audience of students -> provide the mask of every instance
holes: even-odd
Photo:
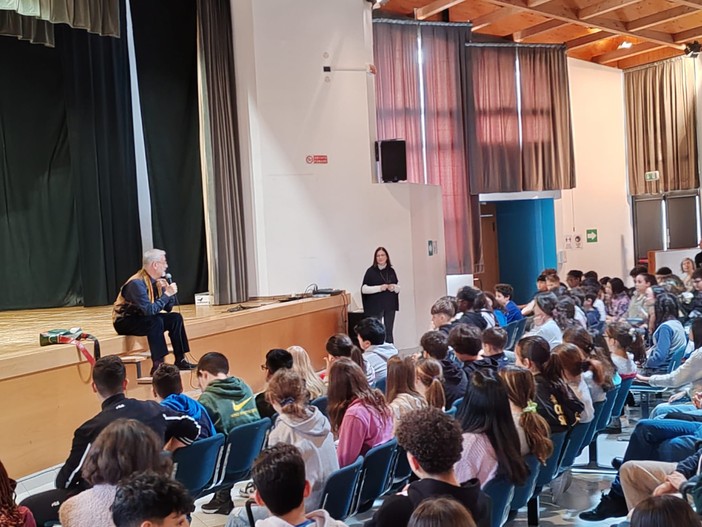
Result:
[[[298,373],[304,379],[309,397],[310,401],[326,395],[326,387],[313,367],[309,356],[306,350],[300,346],[291,346],[286,349],[292,355],[293,361],[293,365],[292,370]]]
[[[652,287],[658,284],[655,276],[644,271],[634,277],[634,293],[631,299],[626,315],[625,319],[640,319],[643,323],[647,323],[650,315],[650,307],[647,302],[647,291]]]
[[[341,358],[332,363],[329,374],[328,399],[328,413],[332,430],[338,437],[337,455],[340,467],[344,467],[354,462],[358,456],[366,453],[370,448],[386,442],[393,437],[393,424],[392,413],[380,391],[370,388],[363,372],[358,365],[349,359]]]
[[[494,367],[496,370],[502,368],[509,364],[509,360],[505,354],[504,349],[507,343],[508,336],[506,331],[498,327],[486,329],[481,335],[482,349],[482,357],[484,362],[489,363],[489,368]]]
[[[594,419],[595,415],[593,400],[593,396],[584,378],[583,373],[588,372],[592,373],[594,382],[600,386],[604,381],[604,374],[601,362],[586,358],[583,352],[575,344],[565,343],[554,347],[552,360],[558,359],[562,365],[563,379],[567,385],[583,404],[583,409],[580,413],[580,417],[579,422],[588,423]],[[598,393],[603,395],[604,391],[600,389]]]
[[[424,357],[430,357],[437,360],[440,364],[440,370],[438,373],[438,377],[443,384],[443,394],[445,398],[447,409],[457,400],[464,396],[467,386],[467,381],[466,374],[456,361],[449,359],[449,337],[442,331],[434,330],[426,333],[421,337],[420,342]],[[436,368],[430,365],[426,367],[430,370],[423,378],[426,381],[424,385],[428,389],[434,379],[438,378]],[[457,325],[456,327],[466,328],[468,326],[462,325]]]
[[[489,369],[493,371],[497,369],[497,363],[488,359],[483,359],[480,354],[483,346],[482,339],[482,333],[478,328],[464,324],[457,324],[451,331],[448,339],[448,343],[453,349],[458,360],[462,362],[464,371],[469,384],[472,373],[481,369]]]
[[[616,321],[620,320],[626,316],[629,308],[630,300],[627,290],[622,280],[618,278],[611,278],[605,287],[605,293],[607,312],[607,321]]]
[[[495,297],[498,304],[504,312],[506,317],[506,322],[509,323],[523,319],[522,311],[518,307],[512,300],[513,292],[514,292],[513,287],[509,284],[497,284],[494,289],[495,291]]]
[[[388,362],[388,372],[386,390],[386,398],[393,415],[394,425],[396,427],[404,414],[410,411],[426,407],[427,403],[422,394],[415,389],[416,373],[416,368],[414,360],[410,355],[403,358],[397,357],[391,358]]]
[[[643,366],[646,374],[668,373],[669,366],[674,354],[684,348],[687,344],[687,337],[684,329],[678,318],[679,305],[675,296],[670,293],[665,292],[656,295],[654,306],[655,328],[652,337],[653,346],[648,352],[648,358]]]
[[[483,486],[497,475],[502,476],[516,485],[521,485],[527,478],[529,470],[520,452],[519,437],[513,421],[507,390],[502,380],[491,371],[477,370],[471,375],[466,395],[458,410],[456,418],[461,424],[463,435],[463,453],[455,468],[456,475],[461,482],[476,477]]]
[[[385,341],[386,334],[384,325],[378,318],[365,318],[354,327],[354,331],[357,337],[359,346],[363,352],[363,357],[370,365],[374,369],[376,383],[387,376],[387,361],[392,357],[397,355],[398,351],[393,344]]]
[[[265,373],[266,384],[270,380],[271,376],[281,369],[293,369],[293,358],[291,353],[285,349],[275,348],[266,352],[265,361],[261,366],[261,368]],[[270,418],[276,413],[271,405],[267,402],[265,390],[255,395],[255,402],[258,413],[261,418],[267,417]]]
[[[59,510],[60,523],[64,527],[84,527],[90,525],[105,527],[113,527],[111,507],[115,499],[115,495],[119,481],[139,472],[150,471],[169,476],[173,468],[169,457],[162,456],[162,441],[149,427],[133,419],[117,419],[102,430],[88,452],[83,465],[82,471],[85,481],[92,487],[64,501]],[[157,371],[163,369],[162,364]]]
[[[461,460],[463,447],[461,427],[458,422],[438,409],[432,407],[411,412],[404,416],[397,429],[396,434],[398,443],[406,453],[411,470],[419,479],[409,484],[405,494],[397,494],[386,498],[370,520],[364,526],[369,527],[403,527],[407,526],[413,513],[424,500],[439,497],[449,497],[454,499],[469,511],[479,527],[490,527],[490,500],[481,490],[481,484],[477,478],[461,481],[456,474],[453,466]]]
[[[458,309],[457,313],[463,313],[458,321],[458,322],[464,324],[477,327],[478,329],[483,330],[487,328],[487,323],[480,313],[477,313],[474,308],[474,304],[477,298],[482,293],[479,289],[469,286],[464,286],[457,293],[456,298]]]
[[[200,436],[200,426],[195,420],[159,404],[154,401],[143,401],[126,397],[125,392],[128,382],[124,364],[118,355],[108,355],[97,360],[92,370],[92,388],[101,402],[101,412],[81,425],[75,432],[69,456],[57,475],[55,483],[56,489],[38,493],[23,500],[22,504],[31,510],[38,525],[58,520],[59,506],[69,498],[87,489],[88,485],[82,474],[82,468],[88,451],[102,430],[111,423],[121,418],[138,420],[153,430],[167,448],[172,450],[192,443]]]
[[[455,299],[453,297],[445,296],[438,299],[431,307],[431,315],[432,329],[441,331],[447,335],[453,326],[452,322],[454,317],[456,314],[457,307]]]
[[[26,506],[18,506],[15,501],[17,481],[10,478],[5,467],[0,460],[0,525],[8,527],[37,527],[34,517],[31,511]]]
[[[564,373],[562,363],[557,354],[552,354],[548,343],[542,336],[528,336],[521,339],[516,346],[516,364],[530,370],[534,376],[536,387],[537,412],[544,417],[550,426],[552,433],[566,431],[579,422],[580,415],[584,408],[583,404],[564,381]]]
[[[429,406],[443,410],[450,408],[447,404],[442,374],[442,367],[439,361],[430,357],[421,357],[417,360],[416,369],[416,389],[424,398]]]

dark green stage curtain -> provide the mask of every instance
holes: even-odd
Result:
[[[73,305],[81,300],[79,250],[71,176],[71,160],[69,151],[60,58],[56,50],[7,37],[0,37],[0,71],[3,79],[0,83],[0,309],[11,309]]]
[[[142,113],[149,176],[155,246],[165,250],[174,279],[179,285],[179,300],[184,303],[192,303],[194,293],[208,290],[205,232],[199,145],[197,79],[196,74],[196,5],[194,0],[140,0],[131,2],[131,7]]]
[[[73,29],[65,25],[57,25],[56,30],[56,47],[61,53],[63,67],[69,142],[71,151],[74,196],[76,201],[76,212],[84,306],[105,305],[113,302],[121,284],[141,266],[141,242],[139,226],[127,38],[104,37]],[[123,4],[121,8],[121,26],[126,28],[126,13]]]

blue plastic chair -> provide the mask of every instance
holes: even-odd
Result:
[[[174,478],[185,486],[191,496],[195,499],[202,495],[203,491],[213,480],[224,453],[225,438],[223,434],[217,434],[211,437],[199,440],[188,446],[177,450],[173,453],[174,473]]]
[[[271,427],[271,421],[268,417],[233,428],[229,433],[225,449],[225,454],[216,483],[205,490],[209,493],[232,485],[249,477],[250,472],[254,461],[263,448],[269,431]]]
[[[405,485],[412,475],[412,471],[408,460],[406,452],[399,444],[396,451],[395,461],[392,470],[392,481],[391,488],[396,489],[401,488]]]
[[[505,346],[505,349],[512,349],[516,341],[515,340],[517,329],[518,329],[519,321],[513,321],[508,324],[503,328],[507,334],[507,338]]]
[[[565,445],[567,432],[559,432],[550,436],[553,444],[553,452],[545,464],[540,467],[538,475],[535,482],[534,493],[528,502],[528,525],[539,525],[539,495],[543,487],[552,481],[558,470],[562,452]]]
[[[322,414],[328,417],[327,411],[328,401],[327,396],[321,396],[311,401],[310,405],[317,407]]]
[[[379,390],[385,394],[386,390],[387,376],[375,381],[375,388]]]
[[[452,406],[450,409],[445,412],[448,415],[455,418],[457,413],[457,408],[456,406]]]
[[[521,337],[524,335],[527,321],[527,318],[523,318],[518,321],[518,325],[514,335],[514,339],[512,343],[512,347],[506,349],[513,351]]]
[[[501,527],[506,522],[515,490],[515,485],[502,476],[498,476],[487,482],[482,490],[491,498],[491,527]]]
[[[525,460],[530,471],[530,474],[527,480],[523,485],[515,487],[513,496],[511,501],[510,508],[513,511],[517,511],[527,505],[527,503],[532,496],[534,491],[541,464],[536,457],[530,454],[531,455],[526,456]]]
[[[332,473],[326,481],[320,503],[319,508],[327,511],[333,519],[343,521],[351,514],[355,495],[357,491],[358,486],[364,461],[363,457],[359,456],[355,462]]]
[[[397,440],[394,438],[387,442],[376,446],[369,450],[364,457],[364,461],[363,466],[356,510],[354,513],[359,512],[364,512],[372,508],[374,501],[384,494],[390,487],[392,483],[392,467],[397,455]]]
[[[619,417],[622,413],[628,394],[633,383],[635,379],[634,377],[631,378],[623,379],[619,388],[619,391],[617,395],[612,409],[611,416],[615,417]],[[606,425],[602,428],[606,427]]]
[[[559,473],[563,472],[572,466],[575,459],[578,455],[583,441],[593,422],[589,422],[587,423],[579,423],[571,430],[566,447],[563,451],[559,465]],[[603,403],[599,403],[601,407]]]

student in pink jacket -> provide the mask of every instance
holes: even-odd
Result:
[[[334,362],[329,372],[328,403],[328,413],[333,431],[338,437],[337,457],[341,468],[354,462],[359,455],[363,455],[373,447],[388,441],[393,437],[393,423],[392,414],[383,394],[379,390],[371,389],[361,368],[349,359],[343,358]]]

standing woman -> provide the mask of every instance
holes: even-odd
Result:
[[[399,296],[400,289],[397,276],[392,266],[387,250],[383,247],[378,247],[374,254],[373,265],[366,271],[361,289],[364,312],[366,317],[382,318],[386,329],[386,342],[393,343],[393,330],[395,314],[399,309]]]

